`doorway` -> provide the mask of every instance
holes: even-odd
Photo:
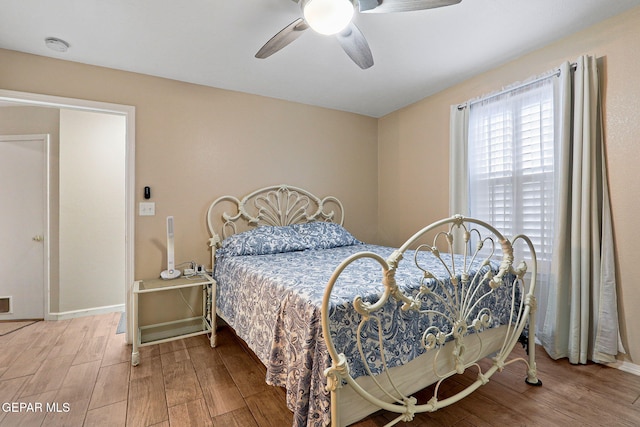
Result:
[[[59,285],[52,280],[45,292],[45,299],[49,298],[44,305],[44,320],[52,320],[69,318],[92,314],[124,310],[127,304],[127,286],[133,282],[134,272],[134,222],[135,218],[134,201],[135,154],[135,108],[130,106],[77,99],[66,98],[12,91],[0,90],[0,103],[8,103],[14,105],[43,107],[99,113],[123,117],[125,122],[124,163],[124,237],[122,245],[124,245],[124,262],[122,278],[117,285],[121,296],[118,304],[106,304],[98,307],[95,302],[90,302],[85,306],[69,306],[67,299],[70,295],[61,294]],[[52,251],[49,271],[58,273],[59,261]],[[100,258],[99,246],[96,246],[95,258]],[[127,341],[131,332],[127,331]],[[50,234],[55,234],[53,228]]]

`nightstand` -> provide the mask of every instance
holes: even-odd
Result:
[[[211,334],[210,342],[211,347],[215,347],[215,280],[207,274],[202,273],[195,276],[178,278],[169,280],[158,279],[141,280],[134,282],[132,289],[132,315],[133,323],[132,358],[131,362],[134,367],[140,364],[139,347],[162,343],[203,334]],[[139,326],[139,299],[143,298],[145,294],[190,288],[202,287],[202,316],[184,318],[173,321]]]

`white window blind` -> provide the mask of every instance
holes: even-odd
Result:
[[[470,215],[487,221],[508,236],[523,233],[530,237],[536,249],[539,261],[549,261],[552,249],[554,209],[554,103],[553,76],[470,104],[469,116],[468,168],[469,210]]]

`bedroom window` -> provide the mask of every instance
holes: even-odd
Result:
[[[485,220],[504,232],[508,237],[522,232],[529,236],[537,250],[539,261],[550,261],[553,242],[554,196],[554,92],[552,78],[543,79],[484,99],[469,105],[468,150],[468,207],[469,215]]]
[[[506,236],[522,232],[532,239],[538,258],[536,298],[538,309],[536,335],[552,358],[568,357],[571,363],[611,362],[624,351],[619,335],[615,255],[604,140],[598,58],[582,55],[574,63],[564,62],[544,76],[464,104],[451,106],[450,143],[450,212],[466,214],[484,220],[503,230]],[[526,258],[524,253],[515,256]]]

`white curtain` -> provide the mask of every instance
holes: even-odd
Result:
[[[554,95],[555,185],[553,246],[551,262],[546,263],[547,271],[538,283],[538,321],[535,334],[552,358],[568,357],[571,363],[585,363],[589,360],[600,362],[613,362],[617,353],[625,352],[619,339],[614,254],[607,180],[599,102],[598,77],[595,58],[585,56],[578,59],[575,73],[569,63],[562,64]],[[451,188],[450,213],[469,214],[468,147],[469,109],[452,106],[450,128],[450,182]]]
[[[556,94],[559,86],[557,82],[558,70],[554,71],[522,83],[516,84],[501,91],[470,102],[463,108],[453,106],[451,110],[451,138],[450,179],[452,191],[450,202],[451,213],[460,213],[484,220],[492,224],[508,237],[523,233],[531,239],[537,251],[538,269],[538,283],[536,294],[539,305],[545,306],[549,296],[548,287],[553,244],[555,166],[559,153],[554,142],[560,138],[556,133],[559,128],[554,117]],[[528,259],[524,246],[514,248],[518,259]],[[541,321],[536,322],[536,334],[540,331]]]
[[[597,65],[593,57],[583,56],[578,59],[573,77],[568,63],[561,65],[559,109],[561,127],[560,160],[557,170],[558,174],[554,247],[550,278],[548,303],[540,308],[542,325],[537,336],[552,358],[568,357],[571,363],[585,363],[589,360],[600,362],[614,362],[617,354],[624,351],[619,338],[614,250],[602,129]]]
[[[458,214],[469,215],[468,204],[468,133],[469,109],[464,106],[453,105],[450,111],[450,154],[449,165],[450,163],[449,176],[450,188],[449,211],[451,216]],[[462,253],[465,245],[462,234],[457,232],[453,245],[453,250],[457,253]]]
[[[451,105],[450,118],[450,167],[449,172],[450,192],[449,209],[450,215],[461,214],[468,214],[468,160],[467,156],[468,134],[468,113],[469,109],[465,106]]]

